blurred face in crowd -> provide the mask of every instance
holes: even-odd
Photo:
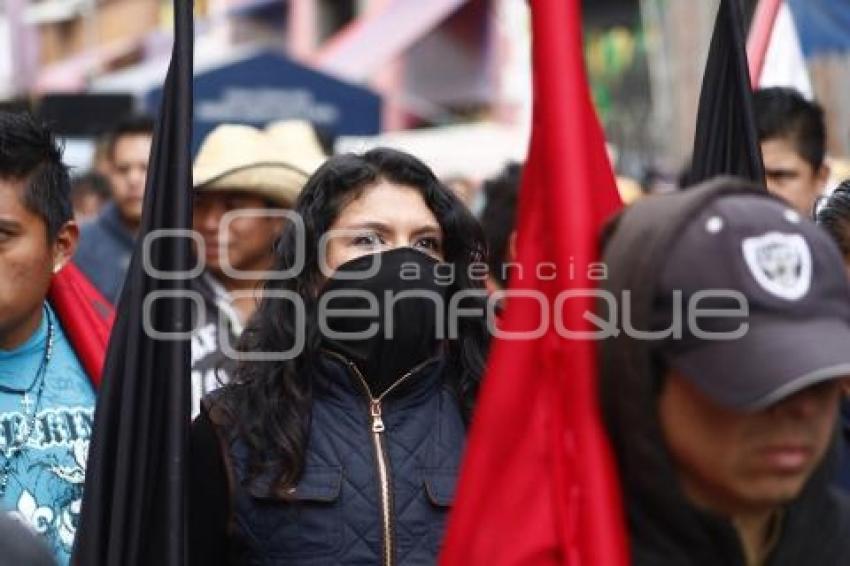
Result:
[[[401,247],[413,247],[439,260],[443,260],[443,232],[437,220],[417,189],[381,181],[364,190],[359,196],[342,209],[331,227],[330,231],[340,230],[339,234],[329,237],[327,251],[327,267],[332,270],[349,261],[368,254],[377,253]]]
[[[72,199],[72,204],[74,213],[74,217],[77,222],[82,223],[92,220],[98,215],[100,211],[106,203],[106,200],[96,193],[90,192],[86,192],[78,195]]]
[[[765,140],[761,144],[768,187],[769,191],[779,196],[796,208],[799,212],[807,217],[811,217],[816,199],[822,194],[829,177],[829,168],[824,165],[816,169],[798,153],[791,139],[787,138],[775,138]]]
[[[745,513],[770,511],[796,498],[827,451],[836,421],[840,394],[840,381],[834,380],[813,386],[758,412],[744,413],[723,408],[705,396],[686,378],[675,372],[669,372],[660,399],[659,416],[665,440],[686,496],[696,506],[730,517]]]
[[[194,195],[193,227],[203,238],[206,250],[205,257],[206,266],[210,271],[221,279],[228,279],[222,268],[222,255],[227,258],[232,268],[244,271],[268,270],[273,260],[273,246],[282,229],[284,221],[282,218],[263,214],[270,210],[268,202],[264,198],[242,191],[234,190],[230,191],[199,192]],[[223,220],[226,213],[240,210],[247,213],[237,215],[224,226]],[[226,228],[223,234],[219,229]]]
[[[128,228],[135,231],[141,220],[145,184],[152,141],[152,136],[147,134],[128,134],[120,137],[115,141],[113,151],[109,177],[112,187],[114,200]]]
[[[78,232],[75,223],[67,223],[59,232],[53,242],[49,241],[46,223],[41,216],[29,210],[24,204],[24,181],[0,179],[0,349],[9,350],[20,346],[35,332],[41,319],[42,306],[54,271],[66,263],[74,253]]]
[[[464,177],[454,177],[445,181],[446,186],[455,193],[455,194],[469,209],[475,204],[475,200],[481,188],[480,185],[471,179]]]

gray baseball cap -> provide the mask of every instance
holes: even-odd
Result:
[[[753,411],[767,407],[812,385],[832,379],[850,376],[850,281],[838,248],[823,230],[785,204],[765,194],[730,194],[711,201],[683,230],[670,251],[659,280],[653,312],[653,326],[666,329],[673,319],[673,304],[683,304],[683,335],[665,340],[659,349],[663,359],[716,402],[730,408]]]

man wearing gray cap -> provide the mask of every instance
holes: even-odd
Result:
[[[850,505],[830,487],[841,380],[850,374],[850,288],[838,249],[820,229],[779,200],[744,182],[726,179],[681,194],[645,199],[624,212],[609,230],[604,254],[610,276],[603,290],[624,303],[619,310],[631,318],[618,335],[603,342],[601,352],[603,413],[620,469],[635,565],[850,565]]]

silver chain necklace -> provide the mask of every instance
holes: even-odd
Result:
[[[48,322],[47,337],[44,354],[35,376],[33,383],[26,389],[20,390],[4,387],[0,388],[0,392],[11,394],[22,394],[21,405],[23,410],[24,418],[19,442],[10,445],[1,450],[5,461],[0,469],[0,499],[4,498],[13,465],[18,456],[24,451],[31,438],[35,428],[35,423],[44,388],[47,366],[52,356],[54,339],[54,324],[49,311],[45,309]],[[28,393],[38,384],[35,401],[31,400]]]

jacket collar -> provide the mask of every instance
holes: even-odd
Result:
[[[99,222],[103,228],[110,233],[124,245],[131,248],[134,246],[135,238],[132,232],[128,229],[124,223],[117,205],[113,202],[109,202],[104,208],[99,218]]]
[[[362,409],[362,405],[369,403],[371,395],[353,363],[340,355],[326,350],[322,350],[315,365],[314,390],[316,396],[341,405],[350,405]],[[445,356],[441,355],[425,361],[414,368],[397,387],[392,387],[382,399],[383,404],[391,410],[405,410],[423,403],[439,390],[443,383],[446,366]]]

